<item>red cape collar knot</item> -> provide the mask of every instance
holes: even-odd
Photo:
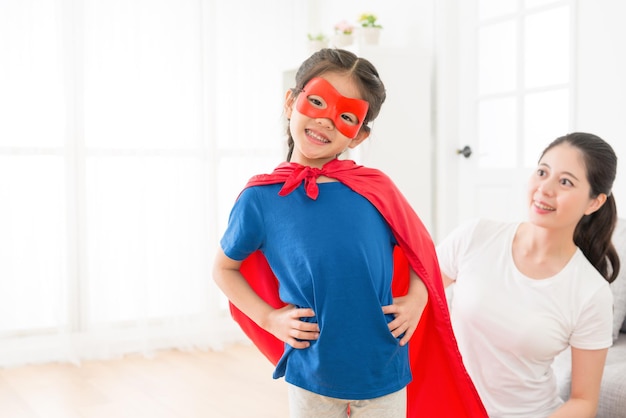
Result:
[[[313,167],[305,166],[295,163],[284,163],[279,166],[277,170],[287,170],[292,172],[287,177],[278,195],[284,196],[287,195],[296,189],[304,180],[304,186],[306,194],[309,198],[316,200],[319,194],[319,189],[317,183],[317,178],[321,176],[334,177],[334,173],[354,167],[354,161],[345,162],[335,159],[324,165],[321,169]]]
[[[289,175],[279,193],[279,195],[283,196],[287,195],[297,188],[304,181],[305,192],[307,196],[314,200],[318,198],[319,192],[316,179],[321,175],[325,175],[324,170],[312,167],[297,165],[294,169],[291,175]]]

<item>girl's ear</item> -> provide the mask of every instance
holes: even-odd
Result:
[[[287,119],[290,119],[292,114],[293,106],[295,100],[295,96],[292,91],[291,89],[286,92],[285,96],[284,109],[285,114]]]
[[[364,129],[362,128],[358,133],[356,137],[352,139],[348,146],[350,148],[354,148],[364,141],[364,140],[368,138],[370,133],[369,130]]]

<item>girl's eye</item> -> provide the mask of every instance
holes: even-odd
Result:
[[[568,179],[564,178],[560,180],[560,182],[562,185],[569,186],[573,186],[573,183]]]
[[[314,107],[322,109],[326,107],[326,103],[325,102],[320,96],[312,95],[307,97],[308,100],[310,104]]]
[[[347,124],[352,125],[357,125],[358,123],[358,119],[356,116],[356,115],[349,113],[343,113],[342,115],[341,113],[341,117]]]
[[[546,174],[545,170],[544,170],[540,168],[541,169],[537,169],[537,175],[540,177],[544,176]]]

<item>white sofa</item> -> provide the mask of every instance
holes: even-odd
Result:
[[[611,285],[614,298],[614,308],[613,345],[609,350],[602,380],[598,412],[596,418],[626,418],[626,412],[626,285],[626,219],[620,219],[614,233],[613,240],[620,257],[621,267],[619,275]],[[571,353],[567,349],[554,361],[554,369],[559,385],[561,395],[565,400],[569,396],[571,379],[570,369],[571,365]]]

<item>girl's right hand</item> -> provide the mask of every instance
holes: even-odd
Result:
[[[311,340],[316,340],[319,336],[319,327],[317,323],[307,322],[301,320],[302,317],[315,317],[314,311],[309,308],[297,308],[293,305],[287,305],[284,307],[273,311],[268,315],[265,329],[279,339],[284,342],[297,349],[309,348]]]

